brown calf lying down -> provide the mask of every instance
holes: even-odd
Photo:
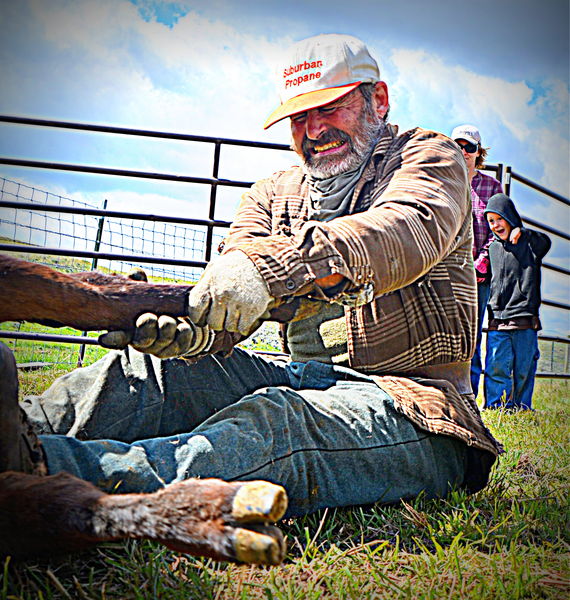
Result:
[[[150,494],[106,494],[89,483],[65,473],[52,476],[31,475],[13,471],[2,457],[8,456],[9,435],[5,435],[7,425],[16,426],[11,419],[18,401],[17,369],[13,355],[6,345],[0,343],[0,465],[5,472],[0,473],[0,555],[11,555],[20,558],[69,552],[92,546],[100,542],[130,538],[144,538],[158,541],[177,551],[222,560],[277,565],[285,556],[285,541],[279,529],[268,524],[281,518],[287,507],[286,493],[282,487],[262,481],[228,483],[217,479],[189,479]],[[22,320],[70,326],[86,330],[129,328],[140,314],[151,311],[179,317],[184,314],[189,286],[154,285],[130,280],[120,276],[105,276],[93,273],[67,275],[43,266],[0,254],[0,320]]]

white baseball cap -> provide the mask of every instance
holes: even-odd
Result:
[[[454,128],[450,137],[455,141],[459,139],[463,139],[469,142],[471,142],[477,145],[481,144],[481,136],[478,129],[474,125],[464,124],[466,125],[461,125]]]
[[[264,125],[264,129],[289,116],[328,104],[344,96],[364,82],[376,82],[380,80],[380,72],[377,64],[362,41],[352,36],[337,34],[321,34],[298,42],[289,49],[277,69],[277,80],[281,105],[269,116]]]

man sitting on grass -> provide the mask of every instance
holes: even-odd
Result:
[[[484,487],[500,447],[483,424],[470,387],[469,368],[476,335],[476,286],[472,261],[471,204],[465,162],[456,143],[441,134],[416,128],[403,133],[388,122],[388,90],[367,47],[355,37],[331,34],[315,36],[293,45],[278,69],[281,104],[266,121],[265,128],[289,117],[293,144],[302,164],[259,181],[244,194],[221,255],[211,261],[190,295],[187,320],[144,314],[132,332],[110,332],[101,338],[105,346],[123,349],[60,379],[42,396],[25,401],[28,419],[40,436],[49,474],[65,470],[106,490],[150,491],[190,477],[217,477],[227,480],[265,479],[283,485],[289,497],[289,517],[324,508],[412,498],[423,492],[429,497],[445,496],[455,485],[473,492]],[[234,346],[279,312],[291,362],[270,361]]]

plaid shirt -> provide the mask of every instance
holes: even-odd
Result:
[[[309,295],[321,300],[330,300],[314,281],[334,273],[342,274],[349,286],[339,294],[357,299],[345,309],[350,367],[371,374],[380,386],[390,393],[397,408],[420,427],[432,432],[454,436],[477,448],[497,454],[498,444],[484,426],[472,394],[462,394],[450,383],[461,379],[468,384],[469,363],[475,345],[476,317],[475,275],[472,266],[472,231],[471,208],[465,163],[457,145],[441,134],[417,128],[399,135],[396,127],[390,124],[375,148],[352,197],[348,215],[324,222],[309,220],[309,184],[300,166],[259,181],[244,195],[224,246],[224,252],[239,248],[254,262],[277,300]],[[226,335],[233,344],[237,338]],[[223,349],[223,344],[217,343],[215,349]]]
[[[473,223],[473,256],[476,268],[481,259],[488,259],[488,247],[493,239],[493,237],[484,214],[489,198],[495,194],[503,192],[500,182],[496,179],[479,171],[477,171],[472,180],[471,185],[471,192]]]

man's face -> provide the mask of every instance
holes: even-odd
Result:
[[[358,168],[378,138],[385,122],[368,106],[361,92],[357,89],[342,98],[332,103],[291,117],[293,147],[302,159],[306,170],[309,174],[318,178],[328,178]]]
[[[480,146],[472,143],[464,139],[460,138],[455,140],[457,144],[461,147],[462,153],[467,165],[468,171],[474,171],[477,157],[481,154]]]
[[[486,213],[486,214],[490,229],[495,234],[503,241],[507,241],[509,237],[512,227],[505,219],[498,214],[491,212]]]

